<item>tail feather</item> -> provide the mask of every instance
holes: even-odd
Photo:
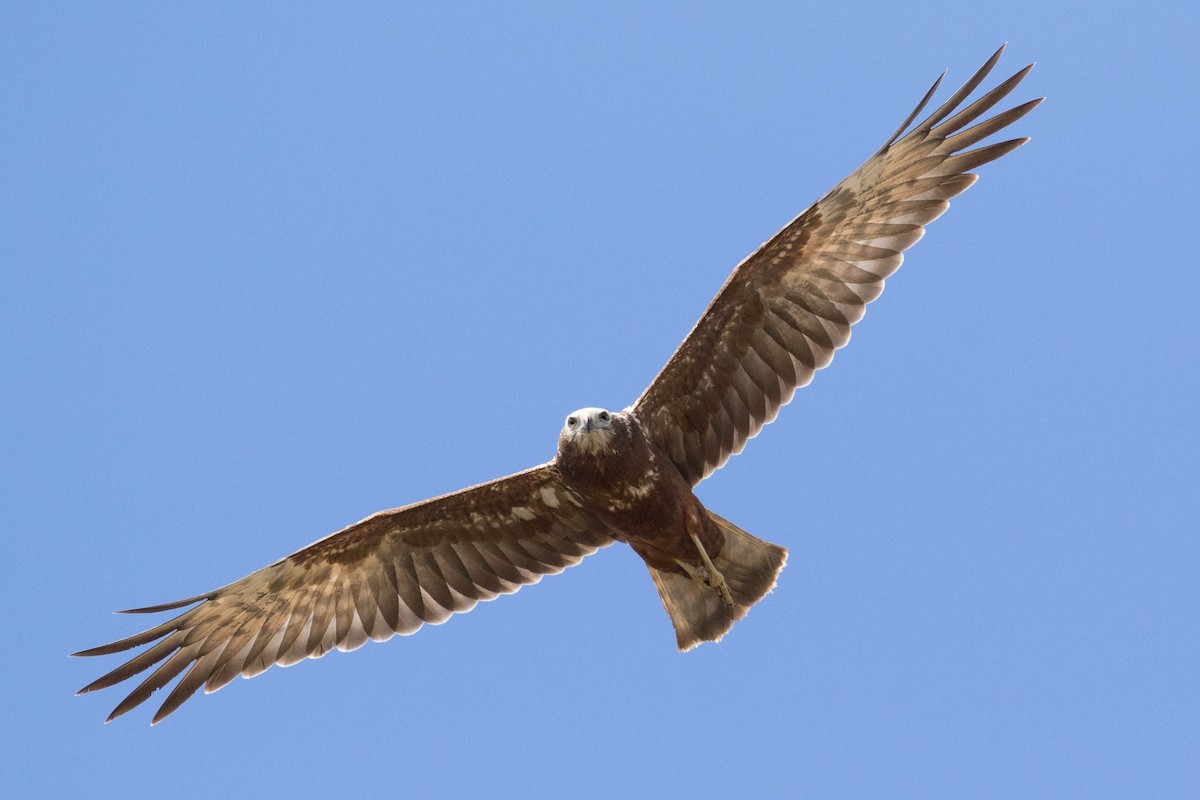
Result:
[[[725,578],[735,605],[729,607],[713,589],[681,574],[664,572],[651,567],[650,571],[659,594],[676,631],[678,648],[684,652],[705,641],[719,641],[735,622],[743,618],[752,606],[772,589],[787,557],[786,549],[757,538],[709,511],[710,518],[724,534],[725,544],[713,559],[714,565]]]

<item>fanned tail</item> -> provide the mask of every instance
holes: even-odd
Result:
[[[724,534],[725,543],[720,552],[712,558],[714,565],[727,581],[734,604],[730,606],[710,587],[681,574],[664,572],[651,567],[650,571],[658,592],[675,628],[679,650],[686,651],[705,641],[719,641],[735,622],[743,618],[752,606],[773,588],[787,558],[786,549],[753,536],[708,510],[709,517]]]

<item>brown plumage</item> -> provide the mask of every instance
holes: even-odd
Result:
[[[145,645],[150,647],[80,691],[106,688],[158,665],[109,716],[111,721],[183,674],[154,717],[159,722],[202,686],[208,692],[270,668],[418,630],[579,562],[585,556],[617,540],[628,544],[645,560],[675,629],[680,650],[718,639],[772,588],[787,556],[783,548],[755,538],[703,507],[691,489],[743,447],[849,338],[850,330],[930,222],[977,178],[967,171],[1000,157],[1027,141],[1015,139],[972,149],[979,141],[1016,121],[1041,101],[1037,99],[973,124],[1011,91],[1030,70],[1026,67],[963,109],[959,108],[1000,59],[1002,47],[963,87],[923,122],[907,130],[940,84],[940,78],[897,132],[875,155],[739,265],[666,366],[635,403],[620,413],[587,407],[567,417],[554,461],[511,476],[395,510],[380,512],[221,589],[184,600],[128,612],[145,613],[192,607],[148,631],[76,655],[106,655]]]

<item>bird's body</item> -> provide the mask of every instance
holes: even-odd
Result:
[[[553,461],[510,476],[394,510],[379,512],[218,590],[130,613],[189,609],[149,630],[76,655],[105,655],[148,644],[148,648],[80,691],[101,690],[158,665],[112,712],[110,720],[129,710],[182,674],[153,719],[162,720],[197,690],[216,691],[238,676],[255,676],[275,664],[285,665],[417,630],[562,570],[612,542],[625,542],[644,559],[674,627],[680,650],[718,639],[773,587],[787,557],[785,548],[760,540],[703,507],[693,488],[737,452],[849,341],[850,331],[929,223],[977,179],[969,170],[1000,157],[1027,141],[1021,138],[968,149],[1020,118],[1041,101],[1033,100],[975,123],[1025,78],[1028,66],[963,108],[962,104],[993,68],[1003,48],[922,123],[908,129],[940,84],[940,79],[882,149],[736,267],[702,317],[643,395],[621,412],[586,407],[567,417]]]
[[[714,525],[705,526],[705,509],[670,460],[647,439],[634,417],[626,412],[613,414],[599,409],[580,409],[571,418],[608,415],[604,427],[595,426],[588,430],[570,431],[566,426],[560,436],[555,464],[566,482],[615,534],[615,538],[630,545],[651,567],[672,572],[683,572],[676,560],[681,558],[701,567],[701,560],[689,538],[690,533],[699,535],[709,553],[714,554],[720,550],[724,539]],[[591,439],[602,440],[593,445]]]

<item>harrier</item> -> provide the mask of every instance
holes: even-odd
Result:
[[[553,460],[520,473],[402,508],[379,512],[222,588],[187,599],[126,612],[145,613],[192,607],[147,631],[75,655],[98,657],[145,645],[150,647],[80,691],[107,688],[159,664],[111,713],[109,721],[131,710],[183,672],[152,720],[157,724],[203,686],[207,693],[270,668],[418,630],[579,562],[585,556],[616,541],[625,543],[644,559],[675,630],[680,651],[720,638],[773,588],[787,556],[785,548],[760,540],[703,507],[692,489],[743,447],[850,339],[850,331],[929,223],[978,178],[969,171],[1025,144],[1026,137],[973,147],[1034,109],[1040,98],[983,119],[1030,71],[1029,65],[964,107],[964,102],[996,65],[1003,48],[924,121],[908,129],[939,87],[940,77],[893,136],[865,163],[738,265],[666,366],[637,400],[621,412],[587,407],[567,415]]]

